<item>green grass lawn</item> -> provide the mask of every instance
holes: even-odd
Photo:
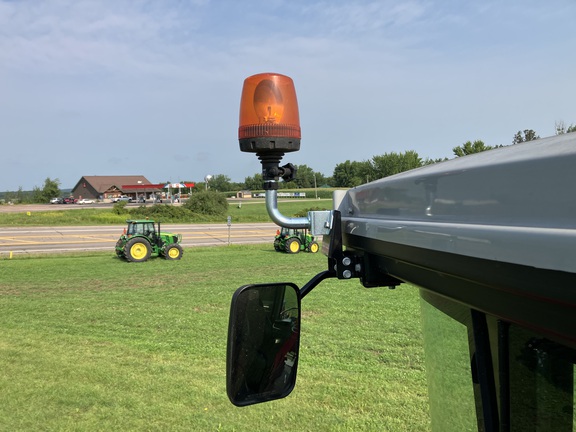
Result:
[[[230,246],[187,249],[181,262],[156,259],[136,265],[117,260],[112,251],[105,253],[26,257],[0,260],[0,430],[13,431],[191,431],[426,431],[430,429],[417,289],[405,284],[395,290],[362,288],[358,281],[326,280],[303,300],[301,360],[296,390],[284,400],[238,409],[228,402],[225,389],[225,359],[227,324],[231,295],[238,286],[252,282],[293,281],[300,285],[326,267],[326,258],[320,254],[291,255],[274,252],[270,244],[251,246]]]

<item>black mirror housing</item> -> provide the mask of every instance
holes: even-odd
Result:
[[[228,334],[227,357],[227,393],[230,400],[235,406],[244,406],[287,397],[295,387],[299,352],[301,298],[299,288],[293,283],[271,283],[241,286],[233,295],[231,307]]]

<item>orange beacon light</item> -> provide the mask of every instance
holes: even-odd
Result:
[[[285,153],[299,150],[301,135],[298,106],[294,84],[290,77],[274,73],[262,73],[246,78],[243,85],[240,108],[238,136],[241,151],[257,153],[260,158],[277,157],[279,161]]]

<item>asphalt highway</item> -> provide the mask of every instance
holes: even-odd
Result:
[[[77,226],[55,227],[0,227],[0,257],[7,257],[5,255],[42,253],[107,250],[113,251],[116,242],[123,231],[124,225],[116,226]],[[229,226],[224,224],[162,224],[161,231],[183,234],[182,247],[236,244],[269,243],[272,248],[273,239],[278,228],[274,223],[237,224],[233,223]]]

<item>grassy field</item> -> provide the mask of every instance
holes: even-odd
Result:
[[[303,333],[298,381],[295,391],[287,399],[240,409],[230,404],[225,393],[225,359],[228,310],[232,293],[239,286],[250,282],[293,281],[301,286],[312,276],[326,267],[325,257],[320,254],[279,254],[266,245],[186,249],[183,261],[170,262],[159,259],[133,265],[116,259],[113,253],[103,253],[26,257],[0,261],[0,430],[13,431],[191,431],[426,431],[430,429],[417,289],[405,284],[395,290],[362,288],[358,281],[325,281],[303,300]]]

